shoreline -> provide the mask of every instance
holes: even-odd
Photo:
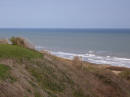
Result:
[[[72,60],[75,56],[77,56],[81,58],[82,60],[83,61],[84,61],[95,64],[104,64],[113,66],[124,67],[130,68],[130,58],[120,57],[112,56],[108,56],[109,54],[104,56],[98,55],[99,54],[95,51],[89,51],[86,53],[81,53],[83,54],[79,53],[63,52],[62,50],[60,51],[49,50],[45,48],[42,46],[33,45],[29,40],[22,38],[18,38],[21,39],[25,42],[26,45],[24,45],[30,47],[28,48],[33,48],[38,51],[43,50],[48,52],[53,55],[63,58]],[[9,43],[10,45],[9,39],[1,39],[1,44],[2,42],[5,43]]]
[[[43,50],[49,52],[49,53],[58,57],[71,60],[76,56],[80,57],[82,60],[83,61],[88,62],[94,64],[103,64],[113,66],[123,67],[130,68],[130,59],[126,58],[117,57],[111,56],[101,56],[94,54],[90,53],[82,54],[71,53],[59,51],[54,51],[43,49],[39,50],[39,51]]]

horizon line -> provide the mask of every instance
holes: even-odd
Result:
[[[0,29],[58,29],[56,30],[61,29],[77,29],[81,30],[90,29],[130,29],[130,28],[48,28],[36,27],[37,28],[33,27],[35,28],[29,27],[19,27],[21,28],[13,27],[0,27]]]

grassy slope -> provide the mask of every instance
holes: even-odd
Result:
[[[4,44],[0,44],[0,57],[3,58],[20,58],[20,59],[24,58],[28,59],[37,58],[41,58],[42,56],[42,54],[38,53],[35,51],[34,51],[24,48],[14,45]]]
[[[49,54],[44,52],[43,55],[39,52],[27,49],[12,45],[6,45],[0,45],[0,97],[130,97],[130,84],[129,77],[130,73],[128,68],[127,70],[123,68],[122,73],[118,74],[118,75],[113,73],[112,70],[117,70],[121,69],[117,67],[110,68],[102,66],[97,66],[94,64],[87,63],[83,62],[79,62],[79,65],[75,65],[73,61],[67,60],[53,56]]]

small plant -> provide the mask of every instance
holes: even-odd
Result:
[[[31,93],[33,92],[29,89],[26,90],[30,93]]]

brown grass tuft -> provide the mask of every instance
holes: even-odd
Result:
[[[82,67],[83,64],[82,57],[76,56],[75,55],[72,61],[72,64],[79,67]]]

